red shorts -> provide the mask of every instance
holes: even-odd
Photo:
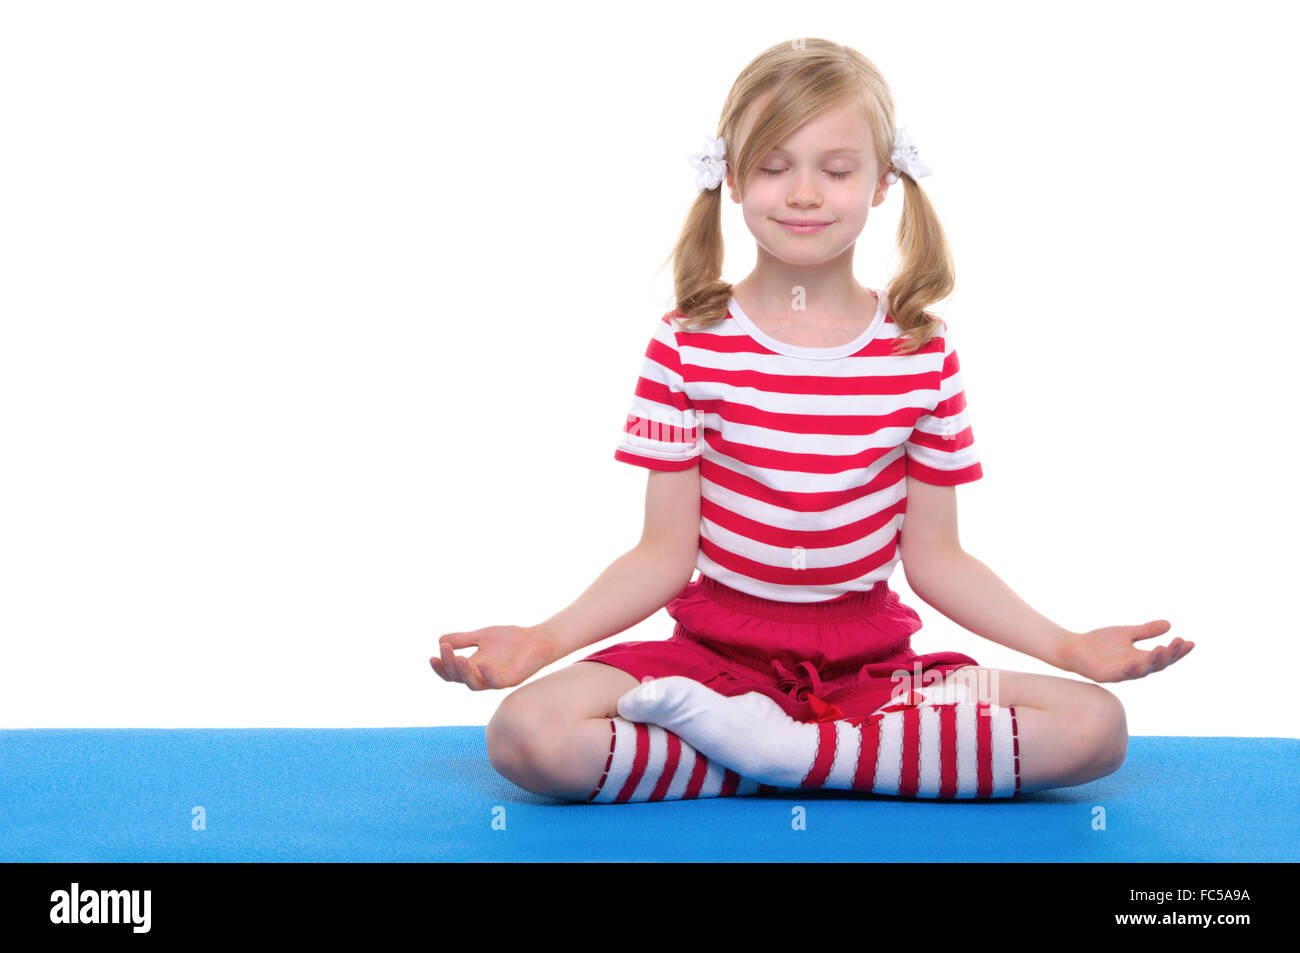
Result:
[[[944,673],[978,662],[960,652],[914,653],[909,641],[923,622],[882,580],[873,589],[818,603],[793,603],[767,600],[733,589],[701,574],[665,607],[677,626],[667,640],[631,641],[611,645],[580,659],[608,664],[638,678],[681,675],[698,681],[727,697],[758,690],[772,698],[795,720],[806,721],[865,718],[883,706],[904,697],[910,688],[921,690]]]

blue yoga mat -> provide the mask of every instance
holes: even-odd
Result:
[[[495,774],[487,760],[483,726],[351,729],[0,729],[0,860],[9,862],[340,861],[1024,861],[1219,862],[1300,860],[1300,739],[1133,736],[1121,770],[1089,784],[985,802],[941,802],[834,791],[782,792],[768,796],[594,806],[533,795]]]

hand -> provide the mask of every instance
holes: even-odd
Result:
[[[1186,656],[1195,644],[1176,637],[1168,646],[1159,646],[1147,652],[1133,645],[1140,640],[1154,638],[1168,632],[1171,624],[1166,620],[1156,620],[1141,625],[1105,627],[1077,635],[1064,648],[1064,668],[1097,682],[1113,682],[1139,678],[1163,669]]]
[[[491,626],[474,631],[445,634],[439,640],[441,655],[430,657],[429,662],[435,673],[446,681],[463,683],[473,690],[508,688],[521,683],[544,666],[556,660],[556,648],[553,637],[543,627]],[[478,651],[467,657],[456,656],[452,650],[477,645]]]

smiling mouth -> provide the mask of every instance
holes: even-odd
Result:
[[[788,231],[795,234],[809,235],[819,233],[829,226],[833,222],[821,221],[816,221],[804,223],[799,223],[783,220],[775,220],[780,224]]]

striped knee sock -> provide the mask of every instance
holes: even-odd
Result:
[[[931,693],[931,702],[878,712],[866,719],[802,722],[790,718],[772,699],[756,691],[728,698],[695,681],[677,675],[646,682],[619,698],[619,715],[641,722],[652,722],[678,734],[702,753],[767,786],[844,789],[908,797],[941,798],[1012,798],[1019,790],[1018,738],[1014,707],[949,699],[968,696],[955,685],[946,694]]]
[[[612,717],[610,748],[604,771],[595,788],[586,800],[595,803],[617,803],[752,795],[773,792],[775,788],[745,777],[722,764],[711,760],[673,733],[658,725],[630,721],[620,717]]]

